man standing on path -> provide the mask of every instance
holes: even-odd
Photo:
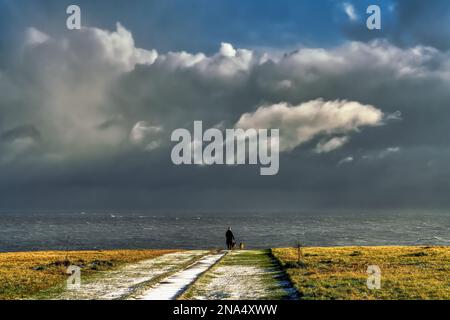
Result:
[[[228,250],[232,250],[235,244],[235,239],[230,227],[229,227],[225,235],[226,237],[226,242]]]

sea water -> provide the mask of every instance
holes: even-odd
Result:
[[[0,251],[46,250],[136,248],[173,248],[194,249],[223,248],[225,244],[225,234],[227,227],[231,227],[235,235],[237,243],[243,242],[247,248],[262,248],[294,246],[298,240],[305,246],[358,246],[381,245],[450,245],[450,214],[444,213],[437,214],[379,213],[269,213],[218,213],[122,212],[37,212],[30,213],[9,212],[0,212]]]

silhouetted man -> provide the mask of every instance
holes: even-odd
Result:
[[[230,227],[229,227],[227,231],[225,237],[226,235],[226,242],[228,250],[234,249],[233,248],[235,243],[235,239]]]

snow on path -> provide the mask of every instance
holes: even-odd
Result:
[[[234,251],[230,253],[218,264],[212,269],[199,281],[194,284],[189,290],[189,295],[185,298],[196,300],[236,300],[297,299],[298,295],[296,290],[289,281],[285,279],[282,272],[272,258],[263,251],[255,251]]]
[[[208,251],[195,250],[176,253],[173,253],[127,265],[117,270],[104,272],[99,276],[84,284],[82,279],[81,289],[66,291],[56,299],[81,300],[107,300],[118,299],[133,292],[135,286],[151,280],[158,276],[168,272],[176,272],[182,264],[186,263],[195,258],[206,254]]]
[[[206,271],[224,256],[224,251],[222,253],[207,255],[186,269],[179,272],[162,281],[158,284],[141,295],[136,299],[143,300],[174,300],[203,273]]]

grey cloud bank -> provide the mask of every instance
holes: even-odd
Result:
[[[29,27],[9,66],[0,70],[0,201],[3,209],[107,208],[144,209],[178,208],[187,210],[202,208],[210,210],[275,208],[279,210],[305,208],[411,208],[441,209],[450,207],[447,191],[450,186],[448,128],[450,124],[450,55],[447,51],[424,45],[401,47],[384,40],[368,42],[349,42],[334,48],[303,48],[282,56],[246,49],[238,49],[224,42],[215,54],[176,52],[161,53],[151,49],[137,48],[131,32],[118,23],[116,31],[88,28],[56,36]],[[194,121],[200,119],[209,127],[224,128],[280,128],[280,173],[272,178],[260,177],[252,167],[175,167],[170,160],[170,133],[176,128],[191,128]]]

